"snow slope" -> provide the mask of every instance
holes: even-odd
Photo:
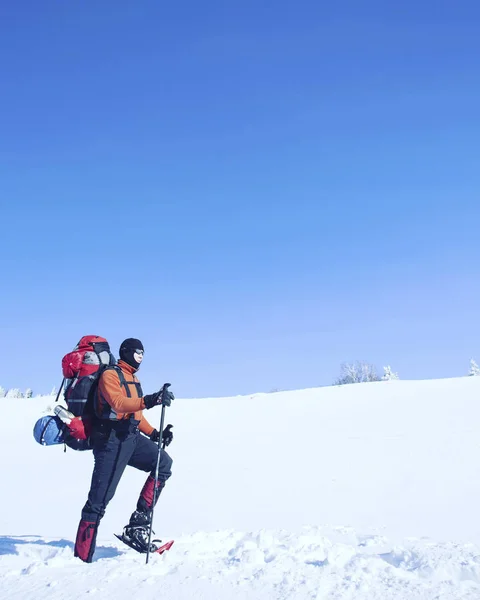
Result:
[[[129,468],[101,524],[95,561],[88,566],[73,558],[72,547],[81,508],[86,499],[92,467],[92,454],[37,445],[32,436],[32,425],[53,399],[44,398],[4,400],[15,420],[0,422],[3,490],[0,517],[0,599],[82,598],[87,592],[106,599],[151,598],[168,593],[170,598],[253,598],[273,600],[295,598],[375,600],[480,598],[480,525],[477,515],[480,505],[479,459],[480,377],[430,381],[397,381],[217,399],[176,399],[166,419],[174,425],[175,440],[170,448],[174,473],[158,504],[154,529],[165,540],[175,536],[176,543],[169,553],[144,565],[144,557],[122,546],[113,536],[129,520],[145,475]],[[146,415],[156,426],[161,411],[154,409]]]

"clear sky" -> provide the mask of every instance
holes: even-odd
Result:
[[[226,395],[330,384],[338,375],[341,362],[363,359],[381,366],[389,364],[405,379],[465,375],[471,356],[480,360],[480,195],[480,5],[476,2],[419,2],[215,1],[167,3],[156,0],[48,1],[2,2],[0,9],[0,290],[0,385],[47,392],[61,381],[61,359],[84,334],[107,336],[115,353],[124,337],[142,338],[147,353],[139,375],[147,392],[169,380],[178,396]]]

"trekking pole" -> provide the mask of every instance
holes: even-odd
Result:
[[[61,384],[56,397],[55,402],[55,403],[58,402],[61,392],[65,382],[66,379],[65,376],[62,380]]]
[[[168,383],[165,383],[162,389],[162,404],[160,424],[159,433],[159,437],[157,458],[154,482],[154,487],[153,498],[150,521],[147,553],[146,560],[146,564],[148,564],[150,551],[151,539],[153,523],[153,516],[157,495],[157,487],[159,471],[160,460],[162,448],[162,437],[164,424],[165,412],[165,406],[163,403],[163,397],[168,388],[172,384]]]

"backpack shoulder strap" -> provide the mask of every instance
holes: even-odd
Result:
[[[112,365],[104,368],[103,372],[107,370],[115,370],[119,378],[120,384],[125,390],[127,397],[130,398],[132,397],[129,385],[133,385],[136,387],[138,396],[140,398],[144,395],[140,383],[135,381],[127,382],[123,373],[122,369],[117,365]]]
[[[124,387],[126,392],[127,397],[131,398],[131,393],[128,384],[125,379],[123,372],[120,367],[119,368],[117,364],[106,368],[108,369],[112,369],[116,371],[118,375],[120,383],[120,385]]]

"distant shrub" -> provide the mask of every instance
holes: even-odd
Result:
[[[381,380],[374,365],[363,361],[358,361],[355,363],[345,363],[341,365],[341,375],[334,383],[334,385],[343,385],[379,381]]]
[[[472,358],[470,361],[470,365],[469,376],[480,376],[480,368],[474,359]]]
[[[386,381],[391,380],[398,380],[399,378],[398,373],[393,372],[390,366],[386,366],[382,368],[384,369],[384,375],[382,376],[382,380]]]

